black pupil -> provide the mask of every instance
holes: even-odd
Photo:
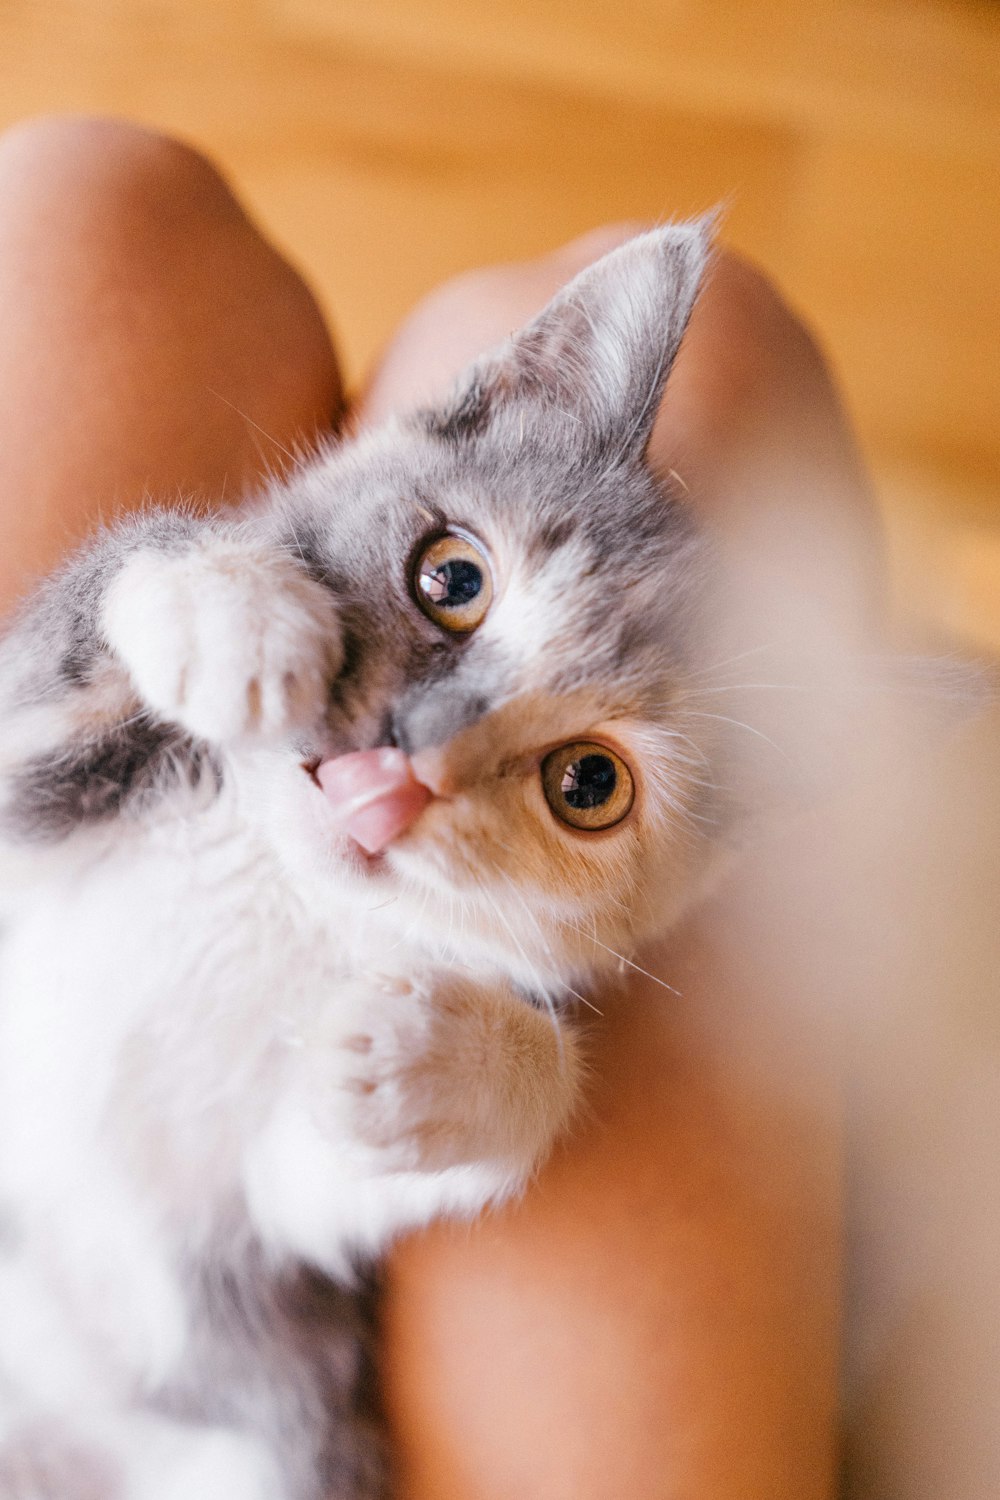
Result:
[[[474,563],[466,559],[457,558],[420,573],[420,587],[427,599],[439,608],[456,608],[466,605],[476,598],[481,591],[483,580],[481,569]]]
[[[573,809],[586,809],[604,805],[615,791],[617,778],[614,764],[608,756],[591,754],[569,763],[562,774],[561,790],[567,804]]]

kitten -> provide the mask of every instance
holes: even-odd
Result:
[[[696,666],[704,552],[687,513],[649,475],[643,450],[707,260],[706,230],[701,225],[669,227],[638,238],[583,273],[529,326],[467,373],[451,401],[324,452],[237,516],[152,511],[101,537],[36,594],[0,646],[0,913],[0,1497],[4,1500],[373,1500],[389,1485],[366,1373],[365,1319],[353,1276],[399,1232],[443,1214],[470,1215],[521,1190],[571,1117],[581,1086],[580,1048],[567,1002],[682,910],[707,856],[705,742],[685,715],[684,686]]]

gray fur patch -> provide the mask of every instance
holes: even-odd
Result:
[[[193,1268],[188,1278],[193,1337],[183,1375],[155,1397],[154,1409],[178,1419],[213,1422],[268,1438],[285,1477],[289,1500],[329,1500],[336,1495],[356,1500],[384,1500],[390,1494],[375,1371],[374,1345],[377,1313],[377,1282],[360,1276],[354,1289],[343,1288],[304,1264],[277,1271],[257,1245],[251,1244],[241,1257],[224,1256]]]
[[[486,382],[472,381],[460,395],[453,405],[442,412],[434,411],[427,412],[423,418],[428,434],[444,442],[459,444],[467,442],[481,434],[489,424],[494,397],[491,387]]]
[[[30,762],[14,777],[4,823],[9,833],[18,838],[52,842],[65,838],[78,827],[104,822],[181,786],[201,788],[208,779],[217,791],[222,780],[219,764],[205,745],[196,743],[176,727],[141,718],[127,725],[114,727],[99,740],[63,745],[51,754]]]

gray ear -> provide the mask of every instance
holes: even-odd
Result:
[[[705,219],[655,230],[631,240],[583,271],[555,297],[535,320],[465,374],[449,407],[424,416],[428,429],[445,440],[473,439],[495,424],[507,425],[513,416],[523,440],[527,420],[540,422],[545,442],[569,443],[575,451],[639,456],[646,446],[663,388],[689,318],[709,253],[711,221]]]

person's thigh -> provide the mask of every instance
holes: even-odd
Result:
[[[194,151],[150,132],[118,122],[80,119],[43,119],[22,124],[0,138],[0,579],[0,611],[101,519],[154,499],[234,500],[263,473],[282,469],[292,453],[335,420],[342,399],[336,360],[318,309],[303,282],[255,230],[216,171]]]

